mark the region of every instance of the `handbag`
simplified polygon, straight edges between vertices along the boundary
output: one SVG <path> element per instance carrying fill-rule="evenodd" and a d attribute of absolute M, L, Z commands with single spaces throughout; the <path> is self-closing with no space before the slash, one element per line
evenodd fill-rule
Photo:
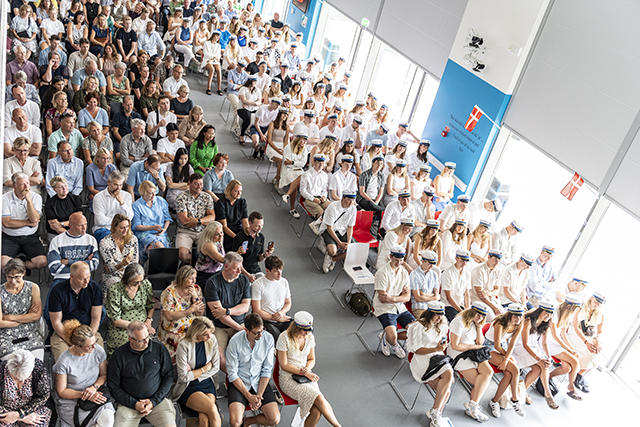
<path fill-rule="evenodd" d="M 301 384 L 310 383 L 311 381 L 310 379 L 305 376 L 297 374 L 292 374 L 292 379 L 298 383 Z"/>
<path fill-rule="evenodd" d="M 595 334 L 595 330 L 594 326 L 590 325 L 587 325 L 585 320 L 580 321 L 580 326 L 584 335 L 587 337 L 593 337 Z"/>
<path fill-rule="evenodd" d="M 31 37 L 31 33 L 30 35 L 29 31 L 26 30 L 24 31 L 17 32 L 17 36 L 21 38 L 29 38 Z"/>
<path fill-rule="evenodd" d="M 100 404 L 89 401 L 91 400 L 86 400 L 78 399 L 74 411 L 74 423 L 75 427 L 86 427 L 88 423 L 92 418 L 99 408 L 111 400 L 111 395 L 106 383 L 99 387 L 97 391 L 103 394 L 106 399 L 104 403 Z M 89 413 L 81 423 L 79 420 L 79 410 L 88 411 Z"/>
<path fill-rule="evenodd" d="M 465 351 L 457 356 L 453 361 L 452 366 L 454 369 L 458 361 L 462 359 L 467 358 L 477 363 L 481 363 L 490 359 L 491 357 L 489 349 L 487 347 L 483 347 L 479 349 L 473 349 Z"/>

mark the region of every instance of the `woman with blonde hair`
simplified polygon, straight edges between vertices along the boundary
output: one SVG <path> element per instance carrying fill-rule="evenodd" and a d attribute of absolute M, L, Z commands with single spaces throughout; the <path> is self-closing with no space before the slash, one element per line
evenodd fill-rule
<path fill-rule="evenodd" d="M 237 36 L 233 35 L 229 38 L 228 44 L 223 55 L 223 68 L 227 70 L 231 70 L 236 68 L 237 64 L 240 59 L 241 49 L 237 41 Z M 231 29 L 228 30 L 231 32 Z"/>
<path fill-rule="evenodd" d="M 158 332 L 158 339 L 166 346 L 175 364 L 175 357 L 179 342 L 185 338 L 185 333 L 196 317 L 197 316 L 203 316 L 205 312 L 205 306 L 202 288 L 196 282 L 197 271 L 190 265 L 183 265 L 178 271 L 174 280 L 162 293 L 161 297 L 162 311 L 161 310 Z"/>
<path fill-rule="evenodd" d="M 102 277 L 102 285 L 103 295 L 105 295 L 110 286 L 120 281 L 124 272 L 124 268 L 132 263 L 136 263 L 139 261 L 138 240 L 133 234 L 131 230 L 131 221 L 125 214 L 116 214 L 112 220 L 111 229 L 111 233 L 102 239 L 99 244 L 100 248 L 100 256 L 104 264 L 104 269 Z"/>
<path fill-rule="evenodd" d="M 465 219 L 461 218 L 456 218 L 454 223 L 450 228 L 442 233 L 442 257 L 441 270 L 443 271 L 455 263 L 456 251 L 460 249 L 467 249 L 467 244 L 466 227 L 467 223 Z"/>
<path fill-rule="evenodd" d="M 243 187 L 240 181 L 233 179 L 226 187 L 223 196 L 216 202 L 215 209 L 216 219 L 223 227 L 226 238 L 223 245 L 226 252 L 230 251 L 232 242 L 236 235 L 249 227 L 247 207 L 247 201 L 242 197 Z"/>
<path fill-rule="evenodd" d="M 377 99 L 373 93 L 369 92 L 366 98 L 363 113 L 362 111 L 363 122 L 365 125 L 365 130 L 369 130 L 366 126 L 370 123 L 373 116 L 378 108 L 377 103 Z"/>
<path fill-rule="evenodd" d="M 76 115 L 75 112 L 69 108 L 69 100 L 65 91 L 58 91 L 53 94 L 52 101 L 53 107 L 45 112 L 45 136 L 48 138 L 51 134 L 59 129 L 61 116 L 66 113 L 72 115 L 75 119 Z"/>
<path fill-rule="evenodd" d="M 452 321 L 450 325 L 450 347 L 448 353 L 450 357 L 454 358 L 469 350 L 478 350 L 484 348 L 484 337 L 482 330 L 485 321 L 488 308 L 484 303 L 476 301 L 468 308 L 459 313 Z M 488 421 L 488 416 L 483 413 L 479 403 L 491 380 L 493 373 L 488 361 L 478 363 L 467 357 L 459 359 L 453 366 L 455 370 L 460 372 L 464 379 L 474 386 L 470 394 L 470 401 L 464 403 L 465 414 L 480 422 Z"/>
<path fill-rule="evenodd" d="M 79 91 L 75 92 L 73 98 L 73 108 L 76 113 L 80 112 L 83 109 L 87 106 L 87 102 L 85 100 L 86 95 L 90 93 L 98 93 L 100 97 L 100 101 L 99 105 L 102 109 L 106 110 L 109 108 L 106 99 L 105 95 L 99 91 L 99 79 L 95 76 L 87 76 L 84 80 Z"/>
<path fill-rule="evenodd" d="M 288 143 L 289 139 L 290 129 L 287 122 L 289 115 L 289 110 L 284 107 L 280 107 L 277 115 L 274 121 L 270 123 L 267 133 L 267 146 L 265 154 L 268 158 L 276 163 L 277 167 L 277 171 L 273 181 L 274 185 L 278 183 L 280 177 L 282 165 L 284 148 Z"/>
<path fill-rule="evenodd" d="M 413 176 L 409 173 L 411 180 L 411 195 L 412 200 L 416 200 L 422 197 L 422 195 L 425 189 L 430 187 L 431 183 L 430 174 L 432 168 L 425 164 L 421 166 L 417 173 Z"/>
<path fill-rule="evenodd" d="M 400 219 L 400 225 L 393 229 L 388 231 L 379 247 L 376 264 L 376 268 L 378 270 L 390 261 L 390 254 L 393 247 L 400 246 L 405 249 L 405 259 L 407 262 L 410 252 L 411 243 L 410 234 L 414 225 L 413 219 L 409 218 Z M 409 273 L 413 270 L 405 261 L 402 265 Z"/>
<path fill-rule="evenodd" d="M 601 309 L 606 302 L 606 298 L 600 292 L 595 292 L 584 304 L 582 309 L 577 316 L 574 316 L 572 328 L 571 326 L 567 333 L 570 343 L 577 352 L 580 364 L 580 372 L 576 375 L 575 385 L 578 389 L 586 393 L 590 391 L 584 377 L 590 370 L 597 366 L 596 360 L 598 356 L 602 351 L 602 338 L 604 318 L 604 314 Z"/>
<path fill-rule="evenodd" d="M 387 206 L 392 202 L 398 199 L 398 196 L 401 192 L 410 190 L 410 181 L 407 172 L 407 162 L 403 159 L 398 159 L 386 180 L 385 191 L 383 199 L 383 206 Z"/>
<path fill-rule="evenodd" d="M 65 339 L 72 346 L 59 356 L 53 368 L 55 389 L 59 398 L 56 403 L 57 411 L 63 427 L 74 427 L 74 412 L 79 400 L 92 402 L 99 405 L 95 413 L 77 408 L 78 420 L 83 423 L 87 421 L 86 425 L 92 427 L 109 427 L 114 426 L 115 410 L 112 404 L 104 394 L 106 390 L 107 372 L 107 358 L 104 348 L 96 340 L 96 336 L 90 326 L 80 324 L 78 320 L 66 320 L 63 324 Z"/>
<path fill-rule="evenodd" d="M 331 136 L 327 136 L 311 149 L 310 156 L 313 159 L 315 155 L 323 154 L 326 160 L 324 168 L 327 173 L 332 173 L 335 160 L 335 149 L 336 141 L 335 137 Z"/>
<path fill-rule="evenodd" d="M 365 170 L 371 169 L 373 159 L 378 156 L 384 156 L 382 149 L 382 143 L 379 139 L 376 143 L 375 140 L 366 150 L 362 157 L 361 162 L 361 168 L 362 172 L 367 171 Z"/>
<path fill-rule="evenodd" d="M 491 247 L 491 234 L 488 232 L 491 226 L 490 222 L 483 219 L 479 222 L 474 231 L 467 236 L 467 249 L 469 250 L 471 259 L 467 268 L 471 269 L 481 263 L 486 262 L 488 258 L 487 255 Z"/>
<path fill-rule="evenodd" d="M 178 128 L 178 138 L 184 141 L 186 146 L 190 146 L 197 137 L 202 129 L 208 123 L 203 118 L 203 108 L 198 105 L 194 105 L 191 109 L 186 119 L 182 120 Z"/>
<path fill-rule="evenodd" d="M 214 274 L 222 270 L 225 255 L 224 244 L 224 231 L 221 223 L 217 221 L 213 221 L 204 228 L 198 242 L 198 258 L 196 262 L 195 269 L 197 272 L 196 282 L 200 287 L 204 287 L 208 279 Z"/>
<path fill-rule="evenodd" d="M 386 104 L 382 104 L 382 105 L 378 110 L 372 117 L 367 125 L 367 129 L 376 129 L 380 127 L 383 123 L 388 122 L 388 108 Z"/>
<path fill-rule="evenodd" d="M 153 182 L 146 180 L 140 184 L 138 191 L 141 197 L 133 203 L 132 207 L 134 215 L 131 227 L 138 239 L 142 264 L 146 260 L 151 249 L 158 249 L 172 246 L 166 233 L 169 226 L 173 220 L 169 212 L 168 204 L 164 198 L 156 195 L 157 187 Z"/>
<path fill-rule="evenodd" d="M 288 191 L 284 195 L 288 196 L 290 207 L 290 213 L 295 219 L 300 217 L 295 208 L 297 192 L 300 182 L 300 178 L 303 173 L 303 168 L 307 161 L 307 151 L 306 146 L 308 135 L 296 135 L 291 143 L 285 146 L 283 152 L 283 166 L 281 170 L 281 175 L 277 186 L 280 190 L 289 185 Z"/>
<path fill-rule="evenodd" d="M 344 118 L 342 127 L 344 128 L 351 125 L 354 118 L 356 116 L 362 117 L 365 107 L 365 103 L 361 101 L 356 101 L 352 109 L 348 112 Z"/>
<path fill-rule="evenodd" d="M 328 423 L 335 427 L 341 426 L 336 417 L 331 406 L 319 389 L 318 383 L 319 377 L 312 370 L 316 364 L 315 351 L 315 339 L 313 335 L 313 316 L 305 310 L 294 314 L 294 320 L 286 331 L 280 335 L 276 344 L 277 356 L 279 364 L 279 385 L 284 393 L 297 400 L 300 406 L 300 415 L 304 421 L 304 427 L 313 427 L 317 425 L 323 415 Z M 306 378 L 311 381 L 300 382 L 296 380 L 294 376 Z"/>
<path fill-rule="evenodd" d="M 418 267 L 421 263 L 419 254 L 426 250 L 434 251 L 437 255 L 437 266 L 440 267 L 442 260 L 443 244 L 438 232 L 439 228 L 439 223 L 435 220 L 428 220 L 426 225 L 420 233 L 416 234 L 414 238 L 413 255 L 413 260 Z"/>
<path fill-rule="evenodd" d="M 278 77 L 271 79 L 271 85 L 263 91 L 262 98 L 263 103 L 269 103 L 271 98 L 275 97 L 277 98 L 281 98 L 283 94 L 281 90 L 281 81 Z"/>
<path fill-rule="evenodd" d="M 452 162 L 446 162 L 442 172 L 434 178 L 432 185 L 435 189 L 436 195 L 434 202 L 438 211 L 443 210 L 445 205 L 451 203 L 450 200 L 454 194 L 454 187 L 455 183 L 453 176 L 456 166 L 456 164 Z"/>
<path fill-rule="evenodd" d="M 188 408 L 198 412 L 199 423 L 200 427 L 221 427 L 222 417 L 216 405 L 216 387 L 214 380 L 220 369 L 218 344 L 213 332 L 215 328 L 212 321 L 205 317 L 200 316 L 194 318 L 177 347 L 176 356 L 176 363 L 177 375 L 176 384 L 172 391 L 172 398 Z"/>
<path fill-rule="evenodd" d="M 579 354 L 569 340 L 567 333 L 569 329 L 573 327 L 574 319 L 582 309 L 582 298 L 577 294 L 571 293 L 565 296 L 565 300 L 559 307 L 550 328 L 551 332 L 551 336 L 548 342 L 549 356 L 553 356 L 560 360 L 562 366 L 555 369 L 550 373 L 549 378 L 550 382 L 554 377 L 568 373 L 569 378 L 567 395 L 575 400 L 581 401 L 582 397 L 576 392 L 575 382 L 580 369 Z"/>
<path fill-rule="evenodd" d="M 110 137 L 104 134 L 102 125 L 93 119 L 87 125 L 87 129 L 89 133 L 87 137 L 82 140 L 82 149 L 86 165 L 90 165 L 92 163 L 92 159 L 97 153 L 100 148 L 103 148 L 108 151 L 112 159 L 114 150 L 113 143 Z"/>

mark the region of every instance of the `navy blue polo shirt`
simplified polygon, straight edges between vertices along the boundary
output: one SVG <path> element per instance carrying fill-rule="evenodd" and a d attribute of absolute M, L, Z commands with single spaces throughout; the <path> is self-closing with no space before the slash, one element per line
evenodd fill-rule
<path fill-rule="evenodd" d="M 77 294 L 71 289 L 70 280 L 68 279 L 56 285 L 51 291 L 49 297 L 49 313 L 62 312 L 62 322 L 67 320 L 76 319 L 83 325 L 91 325 L 91 310 L 93 306 L 103 306 L 103 296 L 101 288 L 97 282 L 90 280 L 89 284 Z"/>
<path fill-rule="evenodd" d="M 246 253 L 242 255 L 243 259 L 243 268 L 251 274 L 255 274 L 261 271 L 258 260 L 259 256 L 264 253 L 265 238 L 263 234 L 259 233 L 254 240 L 251 235 L 248 235 L 244 229 L 243 231 L 238 232 L 232 242 L 231 250 L 236 252 L 246 240 L 248 243 Z"/>

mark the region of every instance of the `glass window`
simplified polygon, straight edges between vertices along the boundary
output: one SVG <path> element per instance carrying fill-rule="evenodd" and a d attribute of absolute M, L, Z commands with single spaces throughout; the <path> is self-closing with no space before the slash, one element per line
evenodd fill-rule
<path fill-rule="evenodd" d="M 585 183 L 570 202 L 559 193 L 574 175 L 562 167 L 536 148 L 512 133 L 496 169 L 492 185 L 486 195 L 487 199 L 500 198 L 504 204 L 504 208 L 499 217 L 497 227 L 501 228 L 515 220 L 525 228 L 519 239 L 519 250 L 535 257 L 539 255 L 542 246 L 546 244 L 556 248 L 556 254 L 552 262 L 557 273 L 560 268 L 596 199 L 595 192 Z"/>
<path fill-rule="evenodd" d="M 287 0 L 264 0 L 261 13 L 262 18 L 263 22 L 270 21 L 273 17 L 275 13 L 279 13 L 280 17 L 280 21 L 285 22 L 286 9 L 288 2 Z"/>
<path fill-rule="evenodd" d="M 439 80 L 428 74 L 427 74 L 423 88 L 413 117 L 410 124 L 413 132 L 420 139 L 433 105 L 439 86 Z"/>
<path fill-rule="evenodd" d="M 326 70 L 332 62 L 337 62 L 339 57 L 342 56 L 348 60 L 351 56 L 356 43 L 359 27 L 356 23 L 328 4 L 324 3 L 321 10 L 313 43 L 312 53 L 321 53 L 324 60 Z"/>

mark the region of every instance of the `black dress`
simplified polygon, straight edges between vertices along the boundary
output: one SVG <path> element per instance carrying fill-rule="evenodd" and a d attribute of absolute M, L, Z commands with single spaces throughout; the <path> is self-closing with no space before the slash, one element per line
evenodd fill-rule
<path fill-rule="evenodd" d="M 216 389 L 212 378 L 208 378 L 208 379 L 201 381 L 197 379 L 192 380 L 180 397 L 178 401 L 185 406 L 190 396 L 196 392 L 201 392 L 205 394 L 211 394 L 216 395 Z M 196 361 L 194 370 L 202 368 L 207 362 L 206 351 L 204 342 L 198 342 L 196 345 Z"/>

